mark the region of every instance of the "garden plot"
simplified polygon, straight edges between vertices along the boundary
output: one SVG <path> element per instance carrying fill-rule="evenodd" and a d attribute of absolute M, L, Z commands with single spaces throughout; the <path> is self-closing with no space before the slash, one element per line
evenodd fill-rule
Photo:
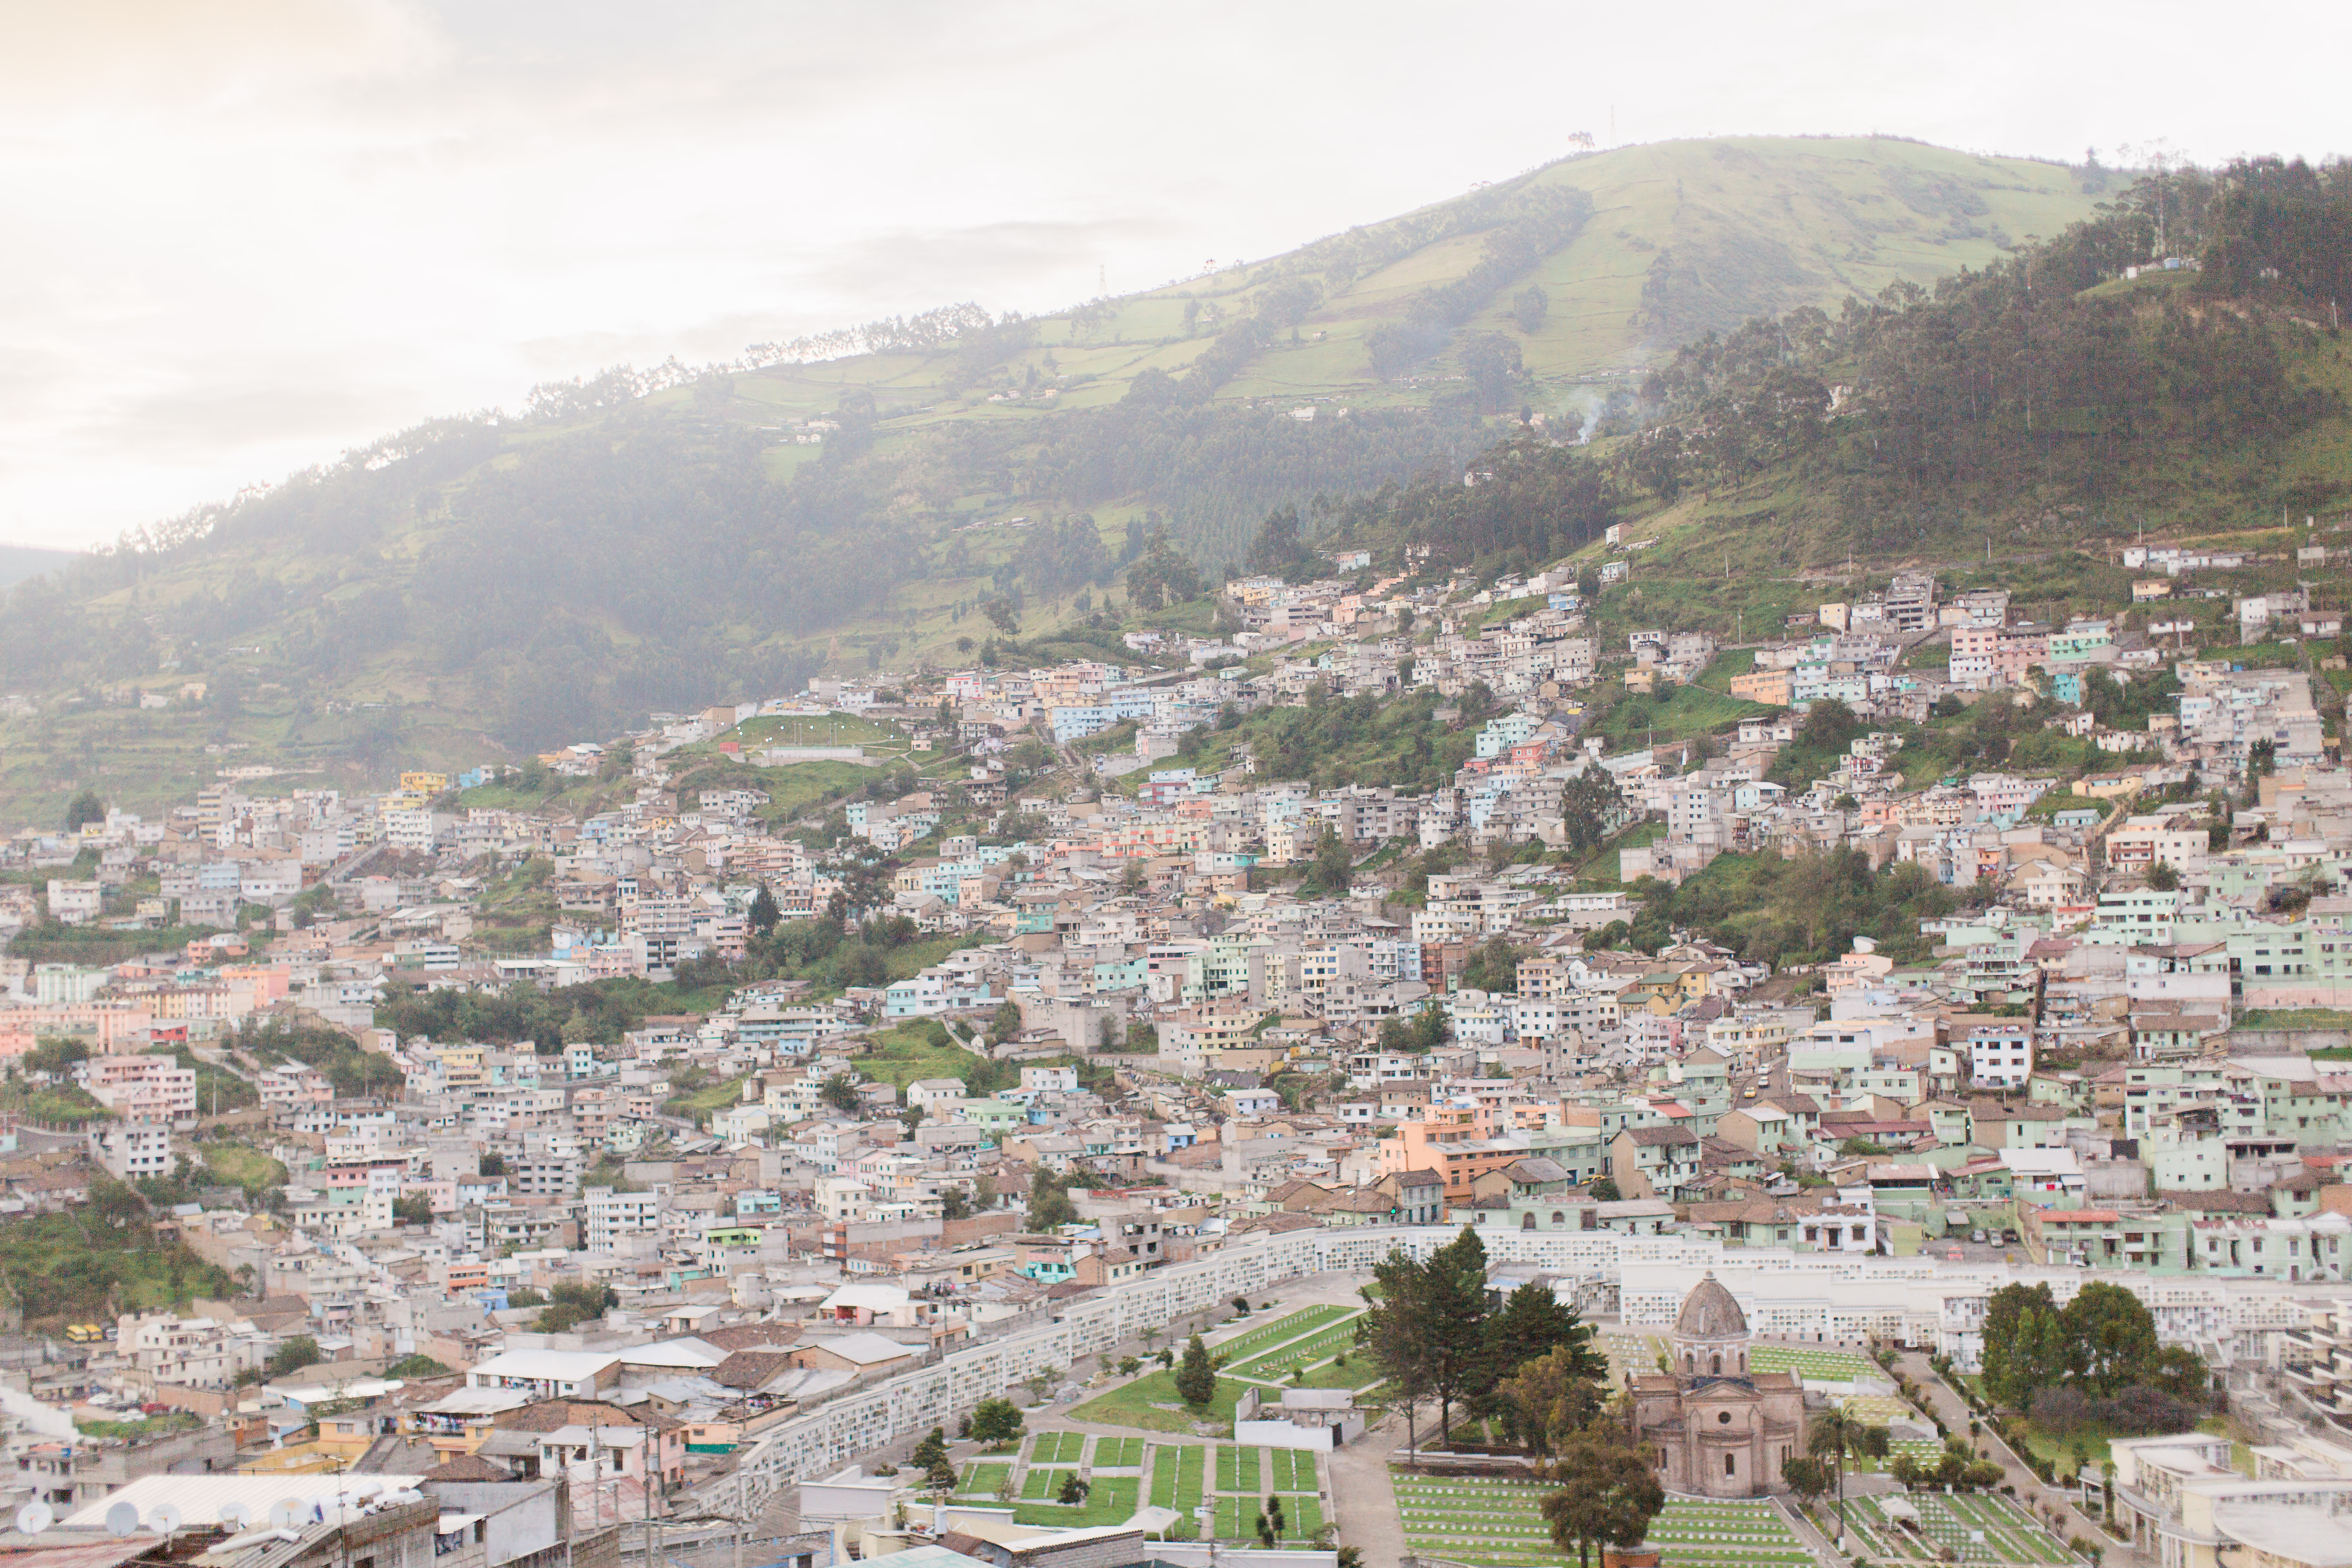
<path fill-rule="evenodd" d="M 1097 1472 L 1108 1469 L 1123 1470 L 1139 1468 L 1143 1462 L 1145 1444 L 1142 1438 L 1114 1438 L 1103 1437 L 1097 1440 L 1091 1465 L 1092 1469 Z"/>
<path fill-rule="evenodd" d="M 1201 1444 L 1155 1446 L 1152 1464 L 1150 1499 L 1154 1506 L 1173 1509 L 1190 1518 L 1202 1501 L 1205 1491 L 1206 1448 Z"/>
<path fill-rule="evenodd" d="M 1272 1451 L 1268 1489 L 1276 1493 L 1314 1492 L 1319 1489 L 1316 1458 L 1313 1452 L 1305 1450 L 1277 1449 Z"/>
<path fill-rule="evenodd" d="M 1562 1558 L 1539 1511 L 1540 1500 L 1549 1488 L 1542 1482 L 1482 1478 L 1428 1478 L 1399 1473 L 1393 1479 L 1408 1546 L 1416 1552 L 1497 1568 L 1558 1563 Z M 1812 1559 L 1776 1509 L 1765 1502 L 1706 1501 L 1672 1498 L 1650 1528 L 1650 1539 L 1662 1547 L 1668 1568 L 1740 1568 L 1750 1563 L 1770 1568 L 1811 1568 Z"/>
<path fill-rule="evenodd" d="M 1920 1492 L 1849 1500 L 1849 1524 L 1869 1556 L 1892 1560 L 1938 1561 L 1947 1548 L 1962 1563 L 2022 1565 L 2068 1563 L 2072 1554 L 2021 1506 L 2000 1497 Z M 1916 1513 L 1920 1530 L 1915 1533 L 1899 1518 L 1906 1509 Z"/>
<path fill-rule="evenodd" d="M 1253 1497 L 1260 1495 L 1261 1477 L 1261 1453 L 1256 1447 L 1222 1446 L 1217 1451 L 1216 1490 L 1225 1493 L 1240 1493 Z"/>

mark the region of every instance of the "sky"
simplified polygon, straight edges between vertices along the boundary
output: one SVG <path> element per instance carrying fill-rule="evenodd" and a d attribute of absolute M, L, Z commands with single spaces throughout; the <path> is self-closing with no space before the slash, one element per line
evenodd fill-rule
<path fill-rule="evenodd" d="M 2295 0 L 2271 8 L 2242 47 L 2217 37 L 2209 7 L 1837 3 L 1619 5 L 1297 0 L 1084 5 L 914 0 L 617 5 L 607 0 L 0 0 L 0 542 L 78 549 L 282 477 L 431 416 L 520 405 L 530 385 L 627 363 L 729 361 L 749 345 L 961 300 L 1034 313 L 1270 254 L 1562 156 L 1579 132 L 1608 143 L 1710 135 L 1885 132 L 1981 152 L 2079 159 L 2158 146 L 2197 158 L 2352 152 L 2330 50 L 2274 46 L 2341 35 L 2340 11 Z"/>

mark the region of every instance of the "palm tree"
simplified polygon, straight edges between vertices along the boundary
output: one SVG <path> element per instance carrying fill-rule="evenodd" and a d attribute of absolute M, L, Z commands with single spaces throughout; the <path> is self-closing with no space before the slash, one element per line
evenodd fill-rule
<path fill-rule="evenodd" d="M 1834 1466 L 1839 1522 L 1837 1545 L 1843 1551 L 1846 1531 L 1846 1518 L 1844 1488 L 1845 1458 L 1849 1449 L 1858 1449 L 1861 1422 L 1847 1414 L 1842 1406 L 1832 1405 L 1813 1426 L 1808 1438 L 1808 1452 L 1814 1457 L 1829 1458 Z"/>

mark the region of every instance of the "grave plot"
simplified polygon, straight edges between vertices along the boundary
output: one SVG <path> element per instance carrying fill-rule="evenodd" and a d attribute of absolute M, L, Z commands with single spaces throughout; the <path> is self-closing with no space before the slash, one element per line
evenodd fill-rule
<path fill-rule="evenodd" d="M 1549 1487 L 1540 1482 L 1484 1478 L 1428 1478 L 1398 1473 L 1393 1479 L 1408 1547 L 1418 1553 L 1496 1568 L 1533 1568 L 1563 1561 L 1538 1508 Z M 1738 1568 L 1745 1563 L 1771 1568 L 1810 1568 L 1813 1560 L 1778 1510 L 1769 1502 L 1719 1501 L 1671 1498 L 1649 1531 L 1669 1568 Z"/>

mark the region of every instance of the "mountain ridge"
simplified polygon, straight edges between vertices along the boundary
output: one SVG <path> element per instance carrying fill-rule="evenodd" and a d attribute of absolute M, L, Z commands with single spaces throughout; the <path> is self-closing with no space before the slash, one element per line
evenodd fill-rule
<path fill-rule="evenodd" d="M 1683 334 L 1893 281 L 1932 281 L 2094 207 L 2109 174 L 1873 138 L 1744 138 L 1589 153 L 1226 272 L 1032 321 L 966 327 L 939 348 L 692 375 L 642 395 L 633 377 L 582 383 L 531 418 L 432 421 L 133 550 L 89 560 L 12 596 L 0 667 L 11 689 L 167 701 L 136 719 L 93 699 L 81 718 L 47 706 L 10 750 L 0 801 L 47 803 L 102 769 L 146 797 L 163 778 L 199 775 L 233 749 L 355 780 L 400 755 L 463 763 L 607 731 L 643 711 L 794 684 L 813 669 L 958 658 L 988 629 L 981 605 L 1010 597 L 1030 629 L 1072 621 L 1164 531 L 1201 562 L 1236 559 L 1268 510 L 1398 483 L 1485 448 L 1524 411 L 1578 431 Z"/>

